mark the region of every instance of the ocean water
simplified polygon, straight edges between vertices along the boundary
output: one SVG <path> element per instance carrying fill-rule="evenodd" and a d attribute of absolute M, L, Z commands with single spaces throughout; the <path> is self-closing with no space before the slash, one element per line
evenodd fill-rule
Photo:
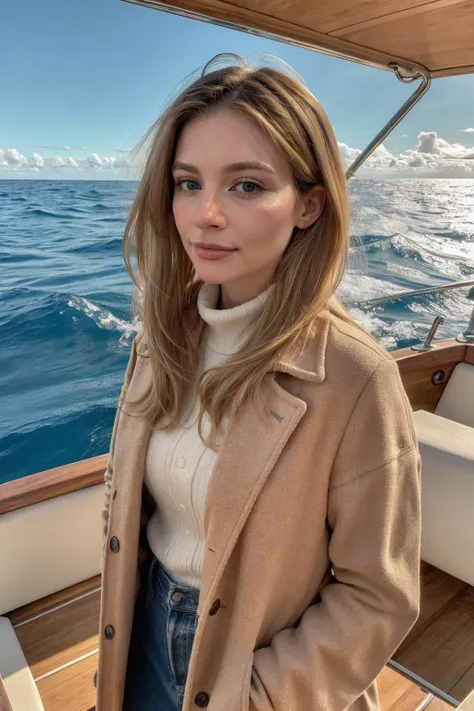
<path fill-rule="evenodd" d="M 0 483 L 107 452 L 118 398 L 132 340 L 137 331 L 130 319 L 130 304 L 133 287 L 122 260 L 122 237 L 127 214 L 137 187 L 137 182 L 69 181 L 2 181 L 0 190 Z M 353 247 L 349 266 L 338 294 L 359 322 L 389 350 L 423 341 L 436 314 L 446 317 L 436 337 L 451 337 L 466 328 L 473 303 L 466 299 L 467 289 L 404 298 L 384 304 L 364 305 L 363 300 L 411 289 L 474 278 L 474 180 L 432 180 L 376 181 L 355 179 L 351 181 Z"/>

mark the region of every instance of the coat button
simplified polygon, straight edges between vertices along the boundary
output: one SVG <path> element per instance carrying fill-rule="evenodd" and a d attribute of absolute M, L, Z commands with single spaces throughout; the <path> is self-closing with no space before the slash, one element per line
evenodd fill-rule
<path fill-rule="evenodd" d="M 171 595 L 171 599 L 174 600 L 176 601 L 174 602 L 178 602 L 183 599 L 183 593 L 178 590 L 177 590 Z"/>
<path fill-rule="evenodd" d="M 221 604 L 220 600 L 218 599 L 216 600 L 215 600 L 210 609 L 209 614 L 210 615 L 215 615 L 219 609 Z"/>
<path fill-rule="evenodd" d="M 120 543 L 118 538 L 114 536 L 112 536 L 110 540 L 110 548 L 112 552 L 116 553 L 119 551 L 120 547 Z"/>
<path fill-rule="evenodd" d="M 198 707 L 203 708 L 208 706 L 209 702 L 210 699 L 208 694 L 204 692 L 200 692 L 196 695 L 195 700 L 195 702 Z"/>
<path fill-rule="evenodd" d="M 104 630 L 105 636 L 109 640 L 113 638 L 115 633 L 114 627 L 111 625 L 107 625 Z"/>

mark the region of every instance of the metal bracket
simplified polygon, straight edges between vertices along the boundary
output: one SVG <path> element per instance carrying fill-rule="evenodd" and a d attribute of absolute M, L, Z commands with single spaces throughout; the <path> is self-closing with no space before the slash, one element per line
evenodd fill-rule
<path fill-rule="evenodd" d="M 349 180 L 374 151 L 418 102 L 431 86 L 431 79 L 429 70 L 419 64 L 416 70 L 412 71 L 406 70 L 396 62 L 392 62 L 388 65 L 399 81 L 406 83 L 410 83 L 417 79 L 421 80 L 416 90 L 388 122 L 355 160 L 346 172 L 346 179 Z"/>
<path fill-rule="evenodd" d="M 444 317 L 437 315 L 434 320 L 424 343 L 422 344 L 417 344 L 412 346 L 410 350 L 418 351 L 422 351 L 429 350 L 439 347 L 432 343 L 433 339 L 438 328 L 445 321 Z"/>

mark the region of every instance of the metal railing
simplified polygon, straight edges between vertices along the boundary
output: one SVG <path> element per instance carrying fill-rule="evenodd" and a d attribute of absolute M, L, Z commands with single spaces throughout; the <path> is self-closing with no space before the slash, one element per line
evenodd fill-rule
<path fill-rule="evenodd" d="M 352 301 L 350 307 L 358 307 L 377 304 L 384 303 L 407 297 L 416 296 L 422 294 L 441 292 L 464 287 L 471 287 L 466 298 L 474 302 L 474 280 L 468 280 L 466 281 L 455 282 L 413 290 L 408 290 L 370 299 Z M 429 333 L 424 343 L 412 346 L 412 350 L 422 351 L 431 349 L 436 347 L 433 342 L 438 326 L 444 322 L 444 317 L 438 315 L 434 320 Z M 474 343 L 474 307 L 473 307 L 467 329 L 456 336 L 456 340 L 461 343 Z"/>
<path fill-rule="evenodd" d="M 439 292 L 463 287 L 474 286 L 474 280 L 470 280 L 466 281 L 454 282 L 413 290 L 408 290 L 370 299 L 362 300 L 355 300 L 351 302 L 351 306 L 370 305 L 396 300 L 402 298 L 409 297 L 422 294 Z M 468 298 L 471 298 L 468 294 Z"/>
<path fill-rule="evenodd" d="M 395 61 L 388 64 L 399 80 L 404 83 L 410 83 L 417 79 L 421 80 L 420 84 L 407 100 L 354 161 L 346 172 L 346 179 L 349 180 L 359 168 L 416 104 L 428 90 L 431 84 L 431 78 L 429 72 L 425 67 L 419 66 L 416 73 L 407 74 Z"/>
<path fill-rule="evenodd" d="M 390 667 L 405 677 L 412 681 L 422 689 L 430 693 L 435 697 L 440 698 L 453 708 L 459 707 L 460 703 L 458 700 L 432 684 L 403 665 L 397 662 L 393 659 L 391 659 L 387 662 L 387 666 Z"/>

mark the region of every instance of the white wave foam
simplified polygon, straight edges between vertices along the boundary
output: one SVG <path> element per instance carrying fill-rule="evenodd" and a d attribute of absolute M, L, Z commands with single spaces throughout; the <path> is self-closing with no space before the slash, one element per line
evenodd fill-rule
<path fill-rule="evenodd" d="M 108 310 L 96 304 L 84 297 L 73 295 L 67 302 L 68 306 L 80 311 L 93 320 L 99 328 L 111 331 L 120 331 L 127 341 L 135 335 L 138 329 L 131 323 L 115 316 Z"/>

